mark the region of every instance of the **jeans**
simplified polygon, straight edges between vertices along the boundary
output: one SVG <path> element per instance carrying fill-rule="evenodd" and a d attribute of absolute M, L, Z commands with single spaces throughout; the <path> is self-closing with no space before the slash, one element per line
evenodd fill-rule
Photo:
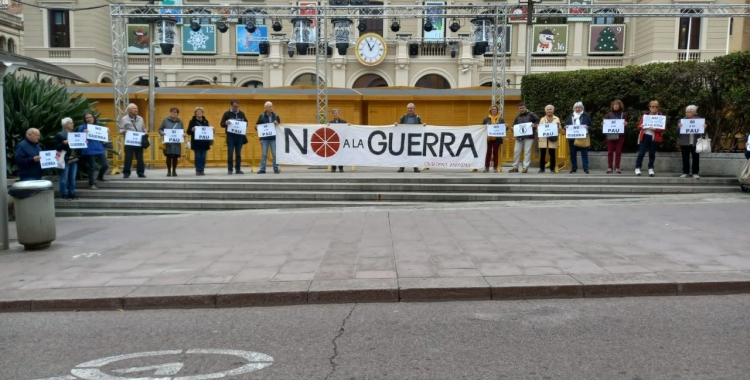
<path fill-rule="evenodd" d="M 581 148 L 574 145 L 575 139 L 568 139 L 571 161 L 571 167 L 572 171 L 576 171 L 578 167 L 577 154 L 580 150 L 581 154 L 582 162 L 584 171 L 589 170 L 588 148 Z"/>
<path fill-rule="evenodd" d="M 644 134 L 639 146 L 639 151 L 636 162 L 636 169 L 640 169 L 647 150 L 649 152 L 649 156 L 648 169 L 653 169 L 654 167 L 655 155 L 658 143 L 654 141 L 654 137 L 652 135 Z"/>
<path fill-rule="evenodd" d="M 233 166 L 238 173 L 240 171 L 241 163 L 241 152 L 243 145 L 244 140 L 242 135 L 228 134 L 226 139 L 228 150 L 227 163 L 229 172 L 233 170 Z M 234 158 L 234 166 L 233 163 L 233 156 Z"/>
<path fill-rule="evenodd" d="M 496 140 L 491 140 L 487 141 L 487 150 L 485 158 L 485 167 L 484 165 L 485 170 L 489 169 L 490 162 L 492 162 L 494 166 L 494 170 L 498 170 L 498 163 L 499 159 L 498 152 L 499 154 L 499 149 L 501 145 L 499 140 L 495 139 Z"/>
<path fill-rule="evenodd" d="M 514 160 L 513 167 L 518 169 L 520 158 L 521 151 L 522 149 L 524 154 L 523 163 L 523 168 L 529 168 L 531 161 L 531 150 L 534 140 L 531 138 L 526 138 L 522 140 L 516 140 L 514 148 Z"/>
<path fill-rule="evenodd" d="M 195 168 L 197 172 L 202 172 L 206 169 L 205 168 L 207 157 L 207 150 L 194 150 L 194 162 Z"/>
<path fill-rule="evenodd" d="M 546 162 L 546 155 L 549 151 L 550 161 L 550 169 L 553 173 L 556 172 L 557 167 L 556 164 L 556 148 L 540 148 L 540 170 L 545 170 Z"/>
<path fill-rule="evenodd" d="M 625 139 L 625 135 L 621 135 L 617 140 L 606 140 L 608 155 L 608 169 L 619 169 L 621 160 L 622 150 L 624 143 Z M 612 165 L 614 160 L 614 166 Z"/>
<path fill-rule="evenodd" d="M 133 156 L 135 156 L 137 163 L 136 170 L 139 177 L 145 175 L 145 167 L 143 157 L 143 148 L 139 147 L 129 146 L 125 146 L 125 157 L 123 173 L 124 176 L 130 176 L 132 164 Z"/>
<path fill-rule="evenodd" d="M 265 172 L 266 168 L 267 155 L 269 147 L 271 148 L 271 153 L 273 157 L 273 170 L 276 171 L 278 170 L 277 158 L 276 153 L 276 139 L 272 140 L 260 140 L 261 144 L 261 157 L 260 170 Z"/>
<path fill-rule="evenodd" d="M 78 165 L 77 162 L 66 164 L 65 168 L 61 170 L 59 184 L 60 194 L 62 197 L 71 196 L 75 195 L 75 185 Z"/>
<path fill-rule="evenodd" d="M 99 155 L 93 155 L 83 156 L 87 159 L 87 163 L 88 181 L 90 186 L 95 185 L 95 179 L 103 179 L 104 175 L 108 169 L 109 165 L 106 153 L 103 153 Z M 96 162 L 98 158 L 100 166 L 98 176 L 94 177 Z"/>
<path fill-rule="evenodd" d="M 682 168 L 683 174 L 699 174 L 699 159 L 700 155 L 696 151 L 696 145 L 681 145 L 682 163 Z M 690 160 L 692 155 L 692 167 L 691 169 Z M 688 170 L 692 169 L 692 171 Z"/>

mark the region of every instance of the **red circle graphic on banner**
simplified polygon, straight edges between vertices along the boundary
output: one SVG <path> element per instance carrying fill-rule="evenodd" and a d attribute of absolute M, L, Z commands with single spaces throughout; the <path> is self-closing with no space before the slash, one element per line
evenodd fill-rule
<path fill-rule="evenodd" d="M 320 128 L 314 132 L 311 138 L 311 147 L 314 153 L 321 157 L 330 157 L 336 154 L 340 146 L 340 138 L 334 130 L 329 128 Z"/>

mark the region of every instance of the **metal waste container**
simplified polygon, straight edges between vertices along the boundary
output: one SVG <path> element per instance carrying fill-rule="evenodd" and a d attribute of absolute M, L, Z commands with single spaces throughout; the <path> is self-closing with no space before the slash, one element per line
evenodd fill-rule
<path fill-rule="evenodd" d="M 9 191 L 9 195 L 14 198 L 18 243 L 22 244 L 28 250 L 48 248 L 56 237 L 54 194 L 53 182 L 45 180 L 38 180 L 34 181 L 24 181 L 14 183 Z"/>

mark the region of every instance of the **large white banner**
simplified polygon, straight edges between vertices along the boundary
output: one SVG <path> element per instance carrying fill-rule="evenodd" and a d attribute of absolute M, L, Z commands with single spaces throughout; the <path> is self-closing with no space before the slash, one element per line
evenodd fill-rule
<path fill-rule="evenodd" d="M 276 127 L 277 136 L 276 140 L 279 163 L 294 165 L 340 165 L 398 167 L 467 168 L 483 167 L 487 144 L 487 128 L 483 125 L 459 127 L 405 125 L 393 126 L 366 126 L 338 124 L 323 125 L 282 124 Z"/>

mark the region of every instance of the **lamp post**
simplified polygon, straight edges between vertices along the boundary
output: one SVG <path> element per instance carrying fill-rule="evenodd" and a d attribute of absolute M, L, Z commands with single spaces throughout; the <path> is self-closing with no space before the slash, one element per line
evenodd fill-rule
<path fill-rule="evenodd" d="M 8 198 L 7 189 L 8 185 L 7 176 L 7 163 L 5 119 L 4 108 L 4 79 L 7 74 L 11 74 L 18 68 L 26 65 L 26 63 L 16 62 L 9 62 L 3 61 L 0 65 L 0 158 L 6 163 L 3 167 L 4 172 L 0 177 L 0 233 L 2 233 L 0 244 L 0 250 L 9 250 L 8 205 Z"/>

